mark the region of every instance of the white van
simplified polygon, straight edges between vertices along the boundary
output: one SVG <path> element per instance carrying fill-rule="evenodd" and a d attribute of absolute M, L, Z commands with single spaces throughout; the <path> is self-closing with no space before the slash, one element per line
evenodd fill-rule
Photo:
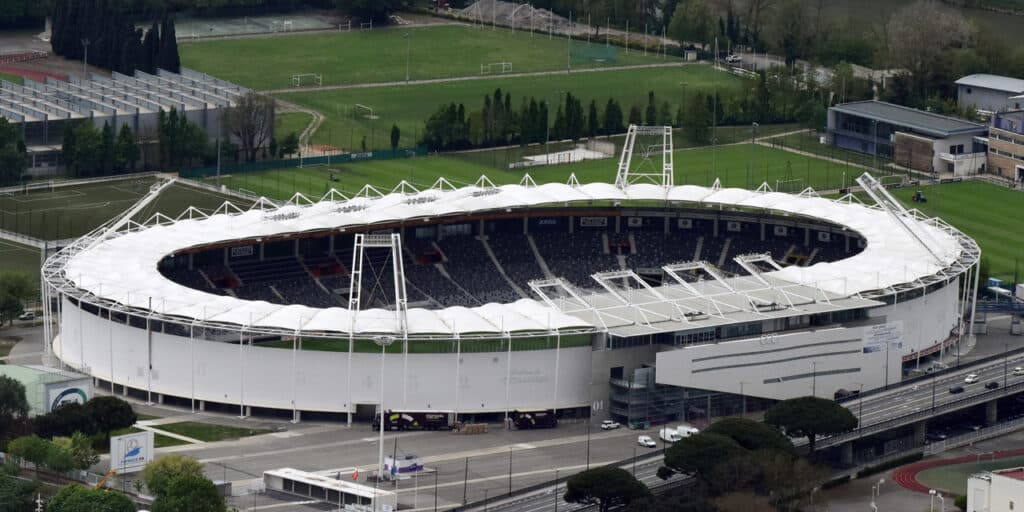
<path fill-rule="evenodd" d="M 663 428 L 659 430 L 659 437 L 664 441 L 674 443 L 679 441 L 684 438 L 679 434 L 678 430 L 671 428 Z"/>
<path fill-rule="evenodd" d="M 676 429 L 681 438 L 685 438 L 695 434 L 699 433 L 699 429 L 695 427 L 688 425 L 679 425 Z"/>

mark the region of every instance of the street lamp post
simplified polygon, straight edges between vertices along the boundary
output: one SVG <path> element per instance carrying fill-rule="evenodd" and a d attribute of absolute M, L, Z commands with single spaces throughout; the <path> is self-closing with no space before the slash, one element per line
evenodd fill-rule
<path fill-rule="evenodd" d="M 750 188 L 750 180 L 753 162 L 755 146 L 756 144 L 756 134 L 759 123 L 755 122 L 751 122 L 751 145 L 747 169 L 747 187 Z"/>
<path fill-rule="evenodd" d="M 858 385 L 858 435 L 861 433 L 863 424 L 862 416 L 863 414 L 863 400 L 862 396 L 863 390 L 863 383 L 855 382 L 853 383 Z"/>
<path fill-rule="evenodd" d="M 377 336 L 372 339 L 382 350 L 382 354 L 380 370 L 380 377 L 379 432 L 379 453 L 377 479 L 379 482 L 382 477 L 383 471 L 384 457 L 383 453 L 384 441 L 385 410 L 384 407 L 384 387 L 385 369 L 384 364 L 385 360 L 386 348 L 396 341 L 393 336 Z M 374 505 L 374 510 L 377 510 L 378 499 L 375 494 Z"/>
<path fill-rule="evenodd" d="M 744 416 L 746 415 L 746 399 L 744 391 L 744 386 L 747 382 L 743 381 L 739 382 L 740 386 L 741 406 L 741 415 Z"/>
<path fill-rule="evenodd" d="M 410 33 L 405 33 L 403 36 L 407 43 L 406 68 L 406 72 L 405 81 L 408 82 L 410 81 L 410 62 L 411 46 L 411 42 Z"/>
<path fill-rule="evenodd" d="M 819 363 L 820 362 L 815 361 L 813 362 L 812 363 L 812 396 L 816 396 L 816 368 Z"/>
<path fill-rule="evenodd" d="M 88 60 L 88 48 L 91 43 L 89 38 L 80 39 L 84 49 L 83 68 L 83 80 L 88 80 L 87 64 Z"/>

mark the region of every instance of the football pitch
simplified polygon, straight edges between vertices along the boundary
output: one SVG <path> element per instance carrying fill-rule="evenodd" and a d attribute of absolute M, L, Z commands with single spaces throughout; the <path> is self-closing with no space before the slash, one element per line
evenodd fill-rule
<path fill-rule="evenodd" d="M 512 108 L 518 112 L 523 101 L 531 97 L 555 105 L 564 101 L 563 92 L 570 92 L 580 99 L 585 111 L 593 99 L 600 113 L 610 97 L 618 100 L 626 117 L 634 104 L 642 110 L 647 106 L 649 91 L 653 91 L 659 107 L 663 101 L 668 101 L 673 116 L 686 94 L 698 91 L 708 93 L 716 86 L 723 95 L 743 86 L 743 79 L 702 64 L 668 68 L 646 68 L 631 70 L 615 70 L 587 73 L 447 82 L 412 85 L 315 91 L 278 95 L 282 99 L 319 111 L 327 118 L 313 137 L 313 142 L 354 151 L 360 151 L 363 136 L 369 149 L 389 148 L 389 133 L 393 124 L 401 129 L 400 147 L 414 146 L 421 136 L 425 122 L 442 105 L 463 103 L 468 114 L 482 109 L 484 98 L 499 88 L 510 95 Z M 374 109 L 369 119 L 363 112 L 355 112 L 356 104 Z M 556 107 L 552 107 L 551 120 L 555 118 Z"/>
<path fill-rule="evenodd" d="M 389 191 L 403 179 L 420 188 L 430 187 L 438 177 L 444 177 L 456 185 L 473 184 L 483 173 L 496 184 L 518 183 L 525 173 L 523 169 L 512 170 L 481 165 L 469 159 L 474 154 L 456 155 L 449 154 L 400 159 L 347 163 L 343 165 L 306 167 L 243 173 L 221 177 L 221 184 L 233 189 L 246 189 L 271 198 L 286 199 L 297 191 L 314 199 L 321 197 L 332 187 L 349 195 L 359 191 L 364 184 L 371 184 L 383 192 Z M 759 145 L 743 143 L 715 148 L 707 147 L 679 150 L 674 153 L 675 184 L 712 185 L 717 177 L 723 186 L 754 188 L 767 181 L 771 187 L 798 192 L 808 186 L 823 190 L 839 188 L 846 185 L 863 171 L 824 160 Z M 616 157 L 570 164 L 536 167 L 526 170 L 536 182 L 566 182 L 573 172 L 581 183 L 599 181 L 614 182 L 617 162 Z M 634 165 L 640 165 L 640 160 L 634 157 Z"/>
<path fill-rule="evenodd" d="M 482 29 L 464 25 L 445 25 L 429 27 L 381 29 L 195 42 L 180 44 L 181 65 L 248 87 L 260 90 L 292 87 L 292 74 L 321 73 L 323 85 L 388 82 L 405 80 L 407 57 L 410 80 L 417 80 L 481 76 L 481 65 L 511 63 L 511 72 L 561 71 L 567 68 L 569 46 L 566 38 L 545 36 L 518 31 Z M 665 62 L 679 57 L 645 56 L 640 52 L 612 48 L 614 59 L 571 63 L 574 68 L 634 65 Z M 591 49 L 603 50 L 603 42 L 593 41 Z M 577 49 L 588 44 L 584 41 L 573 41 Z M 502 66 L 491 66 L 496 73 Z"/>
<path fill-rule="evenodd" d="M 917 203 L 910 200 L 917 188 L 898 189 L 891 192 L 909 208 L 917 208 L 929 216 L 938 216 L 976 240 L 981 248 L 983 258 L 989 262 L 991 274 L 1012 283 L 1017 262 L 1024 260 L 1024 231 L 1020 227 L 1020 212 L 1024 210 L 1024 193 L 980 181 L 965 181 L 957 183 L 920 187 L 927 199 L 927 203 Z"/>

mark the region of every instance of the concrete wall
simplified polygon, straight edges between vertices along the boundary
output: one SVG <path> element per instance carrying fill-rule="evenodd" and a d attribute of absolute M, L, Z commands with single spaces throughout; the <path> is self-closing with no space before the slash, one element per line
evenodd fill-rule
<path fill-rule="evenodd" d="M 378 404 L 380 393 L 380 353 L 353 353 L 349 362 L 349 353 L 282 349 L 199 340 L 153 332 L 151 351 L 148 347 L 146 330 L 108 321 L 89 313 L 82 313 L 65 299 L 59 340 L 53 344 L 56 355 L 74 367 L 86 366 L 82 372 L 129 387 L 187 398 L 250 406 L 285 409 L 307 410 L 354 413 L 356 404 Z M 590 405 L 589 382 L 591 368 L 591 347 L 562 348 L 556 360 L 556 350 L 511 351 L 511 378 L 507 381 L 509 352 L 449 354 L 388 354 L 385 359 L 385 406 L 396 409 L 471 412 L 494 412 L 520 408 L 563 408 Z M 147 375 L 147 361 L 152 361 L 152 371 Z"/>
<path fill-rule="evenodd" d="M 740 393 L 740 381 L 744 384 L 744 394 L 773 399 L 786 399 L 813 393 L 820 397 L 831 398 L 836 390 L 871 389 L 901 380 L 902 356 L 917 352 L 946 339 L 956 323 L 957 287 L 951 284 L 934 293 L 905 302 L 870 310 L 867 325 L 837 327 L 761 336 L 707 345 L 695 345 L 657 353 L 657 383 L 735 393 Z M 872 325 L 902 326 L 902 338 L 894 344 L 871 345 L 868 333 Z"/>
<path fill-rule="evenodd" d="M 608 398 L 611 390 L 609 382 L 611 368 L 623 366 L 623 374 L 627 379 L 635 369 L 647 363 L 655 363 L 657 351 L 664 347 L 660 345 L 646 345 L 640 346 L 609 350 L 597 350 L 592 353 L 592 368 L 589 382 L 592 401 L 592 415 L 597 420 L 602 420 L 609 417 L 609 407 Z"/>
<path fill-rule="evenodd" d="M 994 174 L 1010 178 L 1020 182 L 1023 178 L 1024 170 L 1024 135 L 992 127 L 990 128 L 988 162 L 988 172 Z"/>

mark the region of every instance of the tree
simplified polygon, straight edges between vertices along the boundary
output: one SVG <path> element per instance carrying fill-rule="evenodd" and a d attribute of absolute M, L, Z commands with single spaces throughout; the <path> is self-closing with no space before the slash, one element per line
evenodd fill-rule
<path fill-rule="evenodd" d="M 0 448 L 2 448 L 6 440 L 12 431 L 15 421 L 27 417 L 29 409 L 29 405 L 27 401 L 25 388 L 22 383 L 5 375 L 0 375 Z"/>
<path fill-rule="evenodd" d="M 224 501 L 213 482 L 204 476 L 192 474 L 184 474 L 173 477 L 169 482 L 165 491 L 158 494 L 152 506 L 152 512 L 175 512 L 186 510 L 193 512 L 223 512 L 227 509 Z"/>
<path fill-rule="evenodd" d="M 7 452 L 16 457 L 32 463 L 38 477 L 39 468 L 45 464 L 50 454 L 50 447 L 51 443 L 35 435 L 31 435 L 11 440 L 7 446 Z"/>
<path fill-rule="evenodd" d="M 741 447 L 749 451 L 766 450 L 774 450 L 786 453 L 793 453 L 793 444 L 778 429 L 773 426 L 760 422 L 738 417 L 721 419 L 711 425 L 703 432 L 716 434 L 731 438 Z"/>
<path fill-rule="evenodd" d="M 706 96 L 702 94 L 690 94 L 689 104 L 685 113 L 685 125 L 689 132 L 691 140 L 698 143 L 703 144 L 710 142 L 711 138 L 711 113 L 707 106 Z"/>
<path fill-rule="evenodd" d="M 950 49 L 960 47 L 965 44 L 970 35 L 970 28 L 963 16 L 953 10 L 943 9 L 935 0 L 919 0 L 898 10 L 890 17 L 885 29 L 886 45 L 889 51 L 890 64 L 894 67 L 908 70 L 913 90 L 923 96 L 930 83 L 948 89 L 949 66 L 945 65 L 949 59 Z"/>
<path fill-rule="evenodd" d="M 126 496 L 117 492 L 111 492 L 105 489 L 91 489 L 78 484 L 69 484 L 62 488 L 47 504 L 46 512 L 135 512 L 135 504 Z"/>
<path fill-rule="evenodd" d="M 117 154 L 113 129 L 105 120 L 101 131 L 100 144 L 100 165 L 102 174 L 107 175 L 111 174 L 114 167 Z"/>
<path fill-rule="evenodd" d="M 593 138 L 600 132 L 601 126 L 600 120 L 595 99 L 590 101 L 588 109 L 586 134 L 589 138 Z"/>
<path fill-rule="evenodd" d="M 390 140 L 392 151 L 397 150 L 400 141 L 401 133 L 399 128 L 397 124 L 393 124 L 390 134 Z"/>
<path fill-rule="evenodd" d="M 285 155 L 289 155 L 297 153 L 299 145 L 299 136 L 293 131 L 286 135 L 284 139 L 282 139 L 278 146 L 279 157 L 284 157 Z"/>
<path fill-rule="evenodd" d="M 401 0 L 337 0 L 337 5 L 352 15 L 365 20 L 371 20 L 378 23 L 386 23 L 390 14 L 401 7 Z"/>
<path fill-rule="evenodd" d="M 683 439 L 669 447 L 665 452 L 664 465 L 672 471 L 695 475 L 700 479 L 706 482 L 710 482 L 712 470 L 723 461 L 743 454 L 744 450 L 735 440 L 719 434 L 702 432 Z"/>
<path fill-rule="evenodd" d="M 69 436 L 76 432 L 80 432 L 89 435 L 97 433 L 97 427 L 93 417 L 85 405 L 78 403 L 66 403 L 44 415 L 37 416 L 33 422 L 34 431 L 38 435 L 45 438 L 51 438 L 57 436 Z"/>
<path fill-rule="evenodd" d="M 180 60 L 177 43 L 175 25 L 173 19 L 165 14 L 161 24 L 161 28 L 159 48 L 160 48 L 159 55 L 160 68 L 169 71 L 176 73 L 180 73 Z"/>
<path fill-rule="evenodd" d="M 606 104 L 603 119 L 603 128 L 604 134 L 609 135 L 622 132 L 625 128 L 623 121 L 623 113 L 620 104 L 615 100 L 610 98 Z"/>
<path fill-rule="evenodd" d="M 4 118 L 0 118 L 0 186 L 20 182 L 28 163 L 26 148 L 20 135 L 13 125 Z"/>
<path fill-rule="evenodd" d="M 649 91 L 648 96 L 648 102 L 647 106 L 645 110 L 645 120 L 647 125 L 653 126 L 657 124 L 657 109 L 655 100 L 655 96 L 653 91 Z"/>
<path fill-rule="evenodd" d="M 92 448 L 92 442 L 91 438 L 79 432 L 75 432 L 71 437 L 54 437 L 53 443 L 68 453 L 70 457 L 71 467 L 75 469 L 86 470 L 100 461 L 100 457 Z"/>
<path fill-rule="evenodd" d="M 800 0 L 786 0 L 777 10 L 779 20 L 778 24 L 779 38 L 778 44 L 784 55 L 786 67 L 792 67 L 798 59 L 806 57 L 810 44 L 811 35 L 808 33 L 810 25 L 804 3 Z"/>
<path fill-rule="evenodd" d="M 641 111 L 639 107 L 633 104 L 630 109 L 629 114 L 628 121 L 630 125 L 642 125 L 642 116 Z"/>
<path fill-rule="evenodd" d="M 273 126 L 275 103 L 273 98 L 251 91 L 236 100 L 235 104 L 225 109 L 224 116 L 228 129 L 240 142 L 247 161 L 254 161 L 258 150 L 269 141 L 273 133 Z"/>
<path fill-rule="evenodd" d="M 765 423 L 779 427 L 792 437 L 807 437 L 810 452 L 814 451 L 816 437 L 820 435 L 829 435 L 849 431 L 857 426 L 857 419 L 849 410 L 833 401 L 817 397 L 807 396 L 782 401 L 771 407 L 765 414 L 764 419 Z"/>
<path fill-rule="evenodd" d="M 147 463 L 142 472 L 142 478 L 150 492 L 157 496 L 168 493 L 171 481 L 178 477 L 187 476 L 203 477 L 203 466 L 196 459 L 186 456 L 170 454 Z"/>
<path fill-rule="evenodd" d="M 98 432 L 104 433 L 108 442 L 110 438 L 110 431 L 129 427 L 136 423 L 137 417 L 130 404 L 123 399 L 113 396 L 98 396 L 90 399 L 86 404 L 86 408 L 95 423 Z"/>
<path fill-rule="evenodd" d="M 117 143 L 117 158 L 119 166 L 130 171 L 135 169 L 136 162 L 141 158 L 141 152 L 139 147 L 131 130 L 127 124 L 123 124 L 119 133 Z"/>
<path fill-rule="evenodd" d="M 583 471 L 567 479 L 564 500 L 571 503 L 598 503 L 600 512 L 606 512 L 612 508 L 628 504 L 635 500 L 641 499 L 649 496 L 650 492 L 645 485 L 637 480 L 628 472 L 620 468 L 612 466 L 606 466 Z"/>
<path fill-rule="evenodd" d="M 10 475 L 5 472 L 0 472 L 0 512 L 23 512 L 27 510 L 32 510 L 32 498 L 34 497 L 37 484 L 33 482 L 29 482 L 13 477 L 17 475 Z"/>
<path fill-rule="evenodd" d="M 709 42 L 715 23 L 710 8 L 705 0 L 688 0 L 677 5 L 668 26 L 668 35 L 681 42 L 689 42 L 703 44 Z"/>

